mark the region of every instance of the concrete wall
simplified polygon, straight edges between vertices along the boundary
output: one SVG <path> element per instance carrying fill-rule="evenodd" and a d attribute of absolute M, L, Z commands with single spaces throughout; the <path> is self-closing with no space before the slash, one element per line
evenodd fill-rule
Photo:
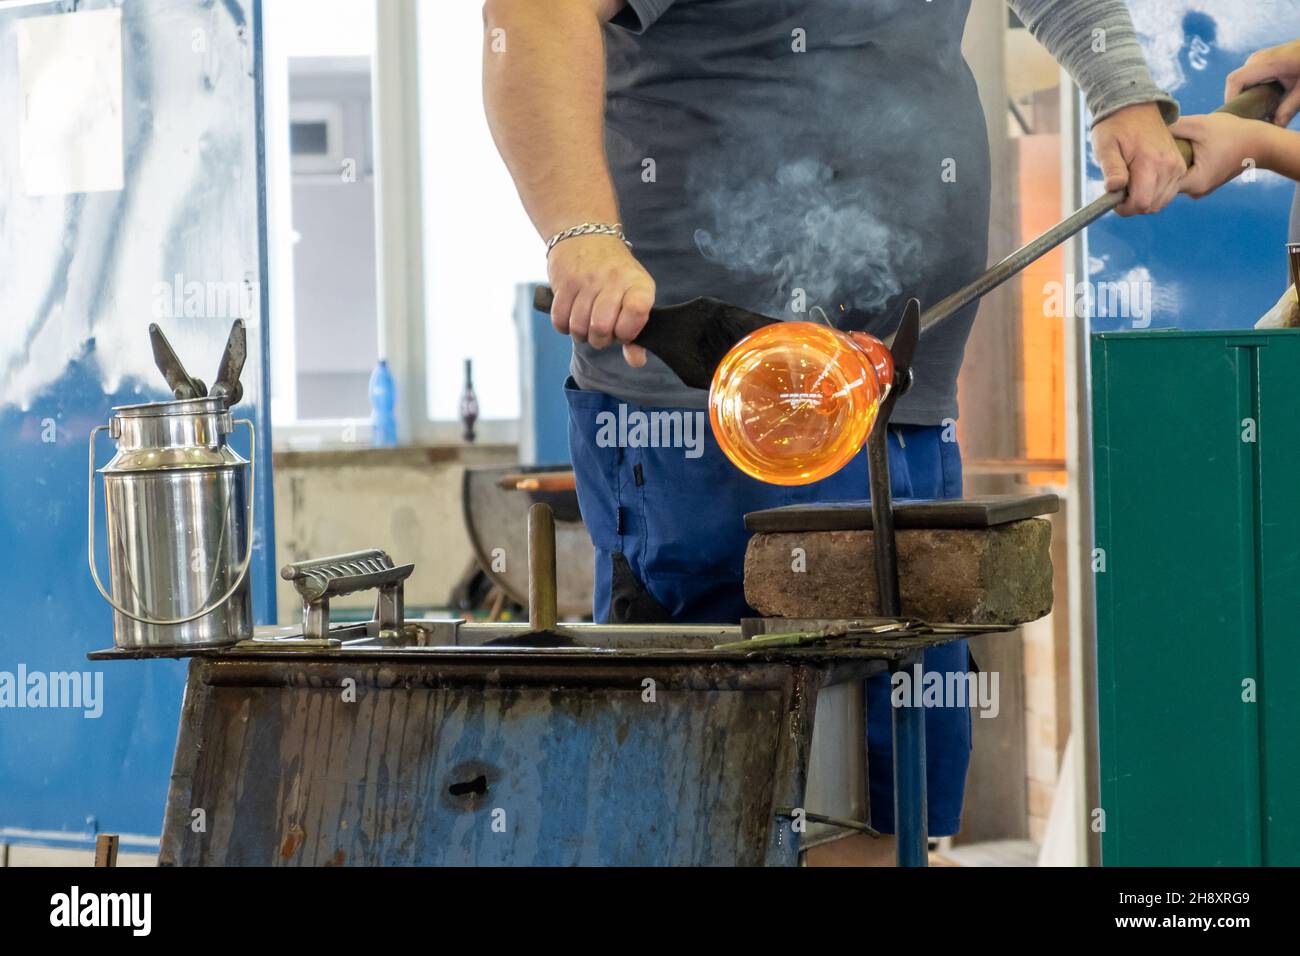
<path fill-rule="evenodd" d="M 442 607 L 472 558 L 461 510 L 461 482 L 466 467 L 507 464 L 518 459 L 514 446 L 436 447 L 438 448 L 355 449 L 319 452 L 280 452 L 274 458 L 277 568 L 294 561 L 374 547 L 385 549 L 397 563 L 415 563 L 416 569 L 406 585 L 405 599 L 408 608 Z M 300 622 L 301 605 L 291 586 L 279 580 L 277 593 L 280 623 Z M 370 608 L 374 603 L 372 591 L 334 601 L 337 608 Z"/>

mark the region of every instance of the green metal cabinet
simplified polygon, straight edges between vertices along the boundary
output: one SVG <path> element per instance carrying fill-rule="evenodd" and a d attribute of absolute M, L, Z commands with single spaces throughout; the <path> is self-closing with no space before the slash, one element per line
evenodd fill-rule
<path fill-rule="evenodd" d="M 1150 331 L 1093 335 L 1092 362 L 1099 724 L 1104 865 L 1300 865 L 1300 330 L 1239 332 Z"/>

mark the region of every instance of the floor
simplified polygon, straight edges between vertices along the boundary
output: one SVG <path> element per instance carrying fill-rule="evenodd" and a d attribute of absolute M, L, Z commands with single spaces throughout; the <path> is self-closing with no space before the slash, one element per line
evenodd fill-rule
<path fill-rule="evenodd" d="M 943 856 L 950 865 L 970 867 L 1036 867 L 1039 854 L 1039 845 L 1027 840 L 1005 840 L 956 846 L 943 850 Z"/>
<path fill-rule="evenodd" d="M 1 844 L 0 849 L 0 866 L 19 867 L 65 867 L 94 866 L 94 849 L 51 848 L 8 844 Z M 157 853 L 119 852 L 118 867 L 152 867 L 156 865 Z"/>
<path fill-rule="evenodd" d="M 929 866 L 954 867 L 1035 867 L 1040 850 L 1037 845 L 1028 840 L 1006 840 L 956 846 L 951 846 L 947 840 L 930 851 Z M 820 845 L 805 853 L 805 865 L 813 867 L 885 867 L 894 866 L 895 845 L 891 837 L 873 838 L 863 835 L 855 835 Z"/>
<path fill-rule="evenodd" d="M 1030 841 L 1008 840 L 944 848 L 931 853 L 930 866 L 989 867 L 1036 867 L 1039 847 Z M 810 852 L 809 866 L 845 867 L 869 865 L 884 866 L 891 865 L 886 856 L 892 851 L 892 843 L 886 848 L 867 837 L 852 837 L 823 845 Z M 88 849 L 64 849 L 0 844 L 0 866 L 21 867 L 72 867 L 93 865 L 93 851 Z M 124 867 L 151 867 L 156 865 L 156 853 L 119 853 L 118 865 Z"/>

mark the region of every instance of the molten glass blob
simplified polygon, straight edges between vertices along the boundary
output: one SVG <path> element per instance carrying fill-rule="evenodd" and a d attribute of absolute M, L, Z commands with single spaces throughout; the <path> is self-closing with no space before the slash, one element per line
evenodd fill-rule
<path fill-rule="evenodd" d="M 805 322 L 777 322 L 748 335 L 730 350 L 714 374 L 709 399 L 712 430 L 724 453 L 742 471 L 758 480 L 777 485 L 807 485 L 836 473 L 861 450 L 875 422 L 881 402 L 893 380 L 893 359 L 884 343 L 864 333 L 844 333 L 822 325 Z"/>

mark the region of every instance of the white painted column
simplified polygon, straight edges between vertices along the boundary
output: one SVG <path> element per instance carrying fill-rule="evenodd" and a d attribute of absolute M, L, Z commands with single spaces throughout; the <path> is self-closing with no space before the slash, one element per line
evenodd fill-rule
<path fill-rule="evenodd" d="M 421 442 L 429 435 L 424 358 L 425 348 L 424 269 L 421 218 L 422 203 L 417 10 L 417 0 L 380 0 L 375 4 L 377 20 L 376 54 L 373 72 L 379 349 L 381 357 L 386 358 L 397 382 L 397 424 L 400 443 Z"/>

